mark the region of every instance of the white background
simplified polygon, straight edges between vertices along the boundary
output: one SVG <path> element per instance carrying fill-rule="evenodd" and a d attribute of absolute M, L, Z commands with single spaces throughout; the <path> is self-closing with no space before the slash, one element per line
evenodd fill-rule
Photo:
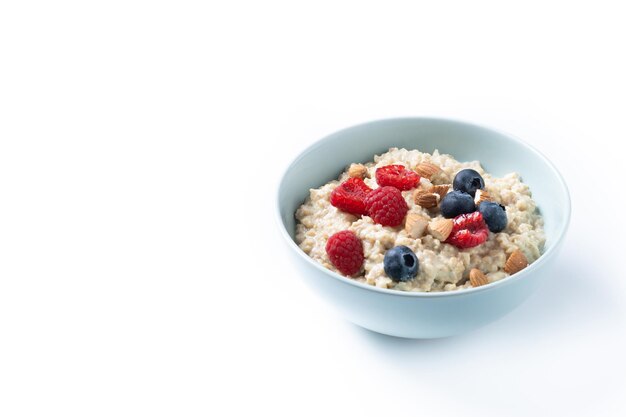
<path fill-rule="evenodd" d="M 0 416 L 220 416 L 224 415 L 619 416 L 626 414 L 626 312 L 624 160 L 626 76 L 624 15 L 616 2 L 449 2 L 351 2 L 7 1 L 0 4 Z M 474 333 L 442 340 L 410 341 L 376 335 L 345 322 L 304 286 L 289 263 L 274 220 L 273 196 L 280 173 L 301 149 L 335 130 L 372 119 L 415 115 L 454 117 L 511 132 L 539 148 L 560 168 L 572 191 L 573 215 L 568 239 L 558 261 L 560 271 L 516 312 Z"/>

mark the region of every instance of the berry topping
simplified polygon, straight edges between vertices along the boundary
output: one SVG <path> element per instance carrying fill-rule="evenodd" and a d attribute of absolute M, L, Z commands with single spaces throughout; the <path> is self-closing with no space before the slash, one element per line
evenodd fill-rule
<path fill-rule="evenodd" d="M 399 226 L 402 222 L 408 210 L 408 206 L 404 198 L 401 193 L 397 188 L 389 186 L 384 186 L 374 190 L 368 194 L 365 200 L 366 208 L 369 215 L 375 222 L 384 226 Z"/>
<path fill-rule="evenodd" d="M 384 271 L 393 281 L 407 281 L 413 278 L 417 275 L 419 268 L 419 262 L 414 252 L 406 246 L 398 246 L 386 251 L 384 258 Z"/>
<path fill-rule="evenodd" d="M 453 189 L 455 190 L 464 192 L 474 197 L 476 190 L 483 189 L 485 185 L 483 179 L 480 174 L 476 171 L 472 169 L 463 169 L 457 173 L 453 181 Z"/>
<path fill-rule="evenodd" d="M 365 205 L 365 197 L 372 191 L 361 178 L 350 178 L 342 183 L 332 191 L 330 198 L 330 203 L 342 211 L 356 215 L 363 215 L 367 213 Z"/>
<path fill-rule="evenodd" d="M 446 194 L 441 201 L 440 206 L 440 213 L 446 218 L 452 218 L 462 214 L 470 213 L 475 211 L 475 204 L 473 199 L 470 195 L 460 191 L 451 191 Z"/>
<path fill-rule="evenodd" d="M 377 183 L 382 187 L 387 186 L 391 186 L 403 191 L 409 190 L 416 187 L 420 182 L 420 176 L 412 170 L 407 170 L 403 165 L 387 165 L 389 166 L 384 166 L 377 169 L 375 174 Z"/>
<path fill-rule="evenodd" d="M 505 211 L 505 207 L 497 203 L 489 201 L 484 201 L 479 205 L 478 209 L 482 216 L 490 231 L 494 233 L 500 232 L 506 228 L 507 224 L 507 216 Z"/>
<path fill-rule="evenodd" d="M 333 234 L 328 240 L 326 246 L 326 251 L 331 262 L 341 273 L 348 276 L 353 275 L 359 272 L 363 263 L 364 255 L 362 243 L 354 232 L 346 230 Z"/>
<path fill-rule="evenodd" d="M 454 218 L 454 223 L 452 231 L 445 242 L 453 245 L 461 249 L 469 248 L 477 246 L 485 242 L 488 237 L 489 231 L 480 212 L 472 212 L 474 213 L 460 215 Z"/>

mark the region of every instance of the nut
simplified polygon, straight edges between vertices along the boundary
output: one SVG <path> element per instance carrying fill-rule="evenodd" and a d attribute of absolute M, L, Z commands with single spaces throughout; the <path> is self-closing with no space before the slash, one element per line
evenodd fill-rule
<path fill-rule="evenodd" d="M 416 190 L 413 195 L 414 202 L 422 207 L 427 208 L 433 208 L 437 206 L 440 198 L 438 194 L 430 193 L 423 190 Z"/>
<path fill-rule="evenodd" d="M 362 179 L 368 176 L 368 171 L 366 167 L 364 165 L 360 164 L 351 164 L 348 170 L 348 173 L 349 177 L 360 178 Z"/>
<path fill-rule="evenodd" d="M 514 250 L 506 261 L 504 269 L 506 273 L 512 275 L 524 269 L 528 265 L 528 261 L 526 257 L 523 252 L 518 249 Z"/>
<path fill-rule="evenodd" d="M 489 281 L 486 275 L 479 270 L 479 269 L 474 268 L 470 270 L 469 277 L 470 282 L 472 286 L 473 287 L 477 287 L 488 284 L 490 282 Z"/>
<path fill-rule="evenodd" d="M 430 222 L 428 226 L 428 230 L 432 236 L 441 241 L 445 241 L 449 236 L 453 228 L 453 219 L 437 219 Z"/>
<path fill-rule="evenodd" d="M 428 191 L 428 192 L 438 194 L 440 197 L 440 199 L 444 199 L 442 198 L 447 194 L 449 190 L 451 185 L 449 184 L 443 184 L 441 185 L 433 185 Z"/>
<path fill-rule="evenodd" d="M 486 190 L 482 189 L 477 189 L 479 190 L 476 190 L 474 201 L 476 206 L 485 201 L 493 201 L 492 197 L 490 195 Z"/>
<path fill-rule="evenodd" d="M 422 177 L 426 178 L 430 180 L 432 176 L 442 170 L 436 165 L 429 163 L 425 162 L 419 164 L 415 167 L 414 171 Z"/>
<path fill-rule="evenodd" d="M 428 225 L 428 218 L 415 213 L 409 213 L 406 218 L 405 226 L 405 230 L 409 236 L 415 239 L 423 236 L 425 230 Z"/>

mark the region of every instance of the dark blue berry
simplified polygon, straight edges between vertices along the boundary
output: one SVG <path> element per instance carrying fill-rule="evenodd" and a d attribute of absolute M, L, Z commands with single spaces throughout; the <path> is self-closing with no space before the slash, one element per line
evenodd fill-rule
<path fill-rule="evenodd" d="M 413 278 L 417 275 L 419 268 L 419 262 L 414 252 L 406 246 L 398 246 L 386 251 L 384 258 L 384 271 L 393 281 L 407 281 Z"/>
<path fill-rule="evenodd" d="M 473 198 L 468 194 L 461 191 L 452 191 L 447 193 L 441 201 L 440 206 L 440 213 L 446 218 L 453 218 L 461 214 L 471 213 L 475 211 L 475 204 Z"/>
<path fill-rule="evenodd" d="M 494 202 L 485 201 L 485 202 L 480 203 L 478 209 L 486 223 L 490 231 L 494 233 L 500 232 L 506 228 L 507 224 L 507 216 L 505 211 L 505 207 L 501 205 Z"/>
<path fill-rule="evenodd" d="M 483 189 L 485 185 L 483 179 L 480 174 L 476 171 L 472 169 L 465 169 L 458 172 L 455 177 L 453 181 L 453 189 L 455 190 L 464 192 L 474 197 L 477 189 Z"/>

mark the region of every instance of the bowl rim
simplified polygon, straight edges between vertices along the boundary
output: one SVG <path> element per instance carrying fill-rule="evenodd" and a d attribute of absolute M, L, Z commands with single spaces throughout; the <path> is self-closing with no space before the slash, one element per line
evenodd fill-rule
<path fill-rule="evenodd" d="M 571 199 L 568 188 L 563 177 L 556 167 L 546 156 L 533 146 L 525 142 L 516 136 L 501 130 L 458 119 L 439 117 L 429 117 L 416 116 L 412 117 L 385 118 L 356 124 L 330 133 L 303 149 L 281 173 L 275 197 L 276 208 L 275 215 L 281 234 L 291 249 L 307 263 L 328 276 L 355 287 L 387 295 L 423 298 L 454 297 L 471 295 L 480 292 L 493 290 L 497 287 L 509 285 L 523 278 L 539 268 L 555 255 L 561 247 L 569 227 L 571 215 Z M 467 127 L 483 129 L 496 133 L 527 148 L 540 160 L 548 166 L 558 181 L 566 198 L 566 203 L 562 208 L 564 220 L 561 227 L 556 233 L 552 244 L 537 260 L 521 271 L 513 275 L 486 285 L 454 291 L 422 292 L 414 292 L 383 288 L 360 282 L 337 273 L 326 268 L 303 252 L 289 234 L 281 218 L 280 199 L 281 191 L 287 173 L 307 154 L 322 145 L 333 140 L 335 136 L 343 132 L 357 127 L 362 128 L 378 124 L 418 120 L 460 125 Z"/>

